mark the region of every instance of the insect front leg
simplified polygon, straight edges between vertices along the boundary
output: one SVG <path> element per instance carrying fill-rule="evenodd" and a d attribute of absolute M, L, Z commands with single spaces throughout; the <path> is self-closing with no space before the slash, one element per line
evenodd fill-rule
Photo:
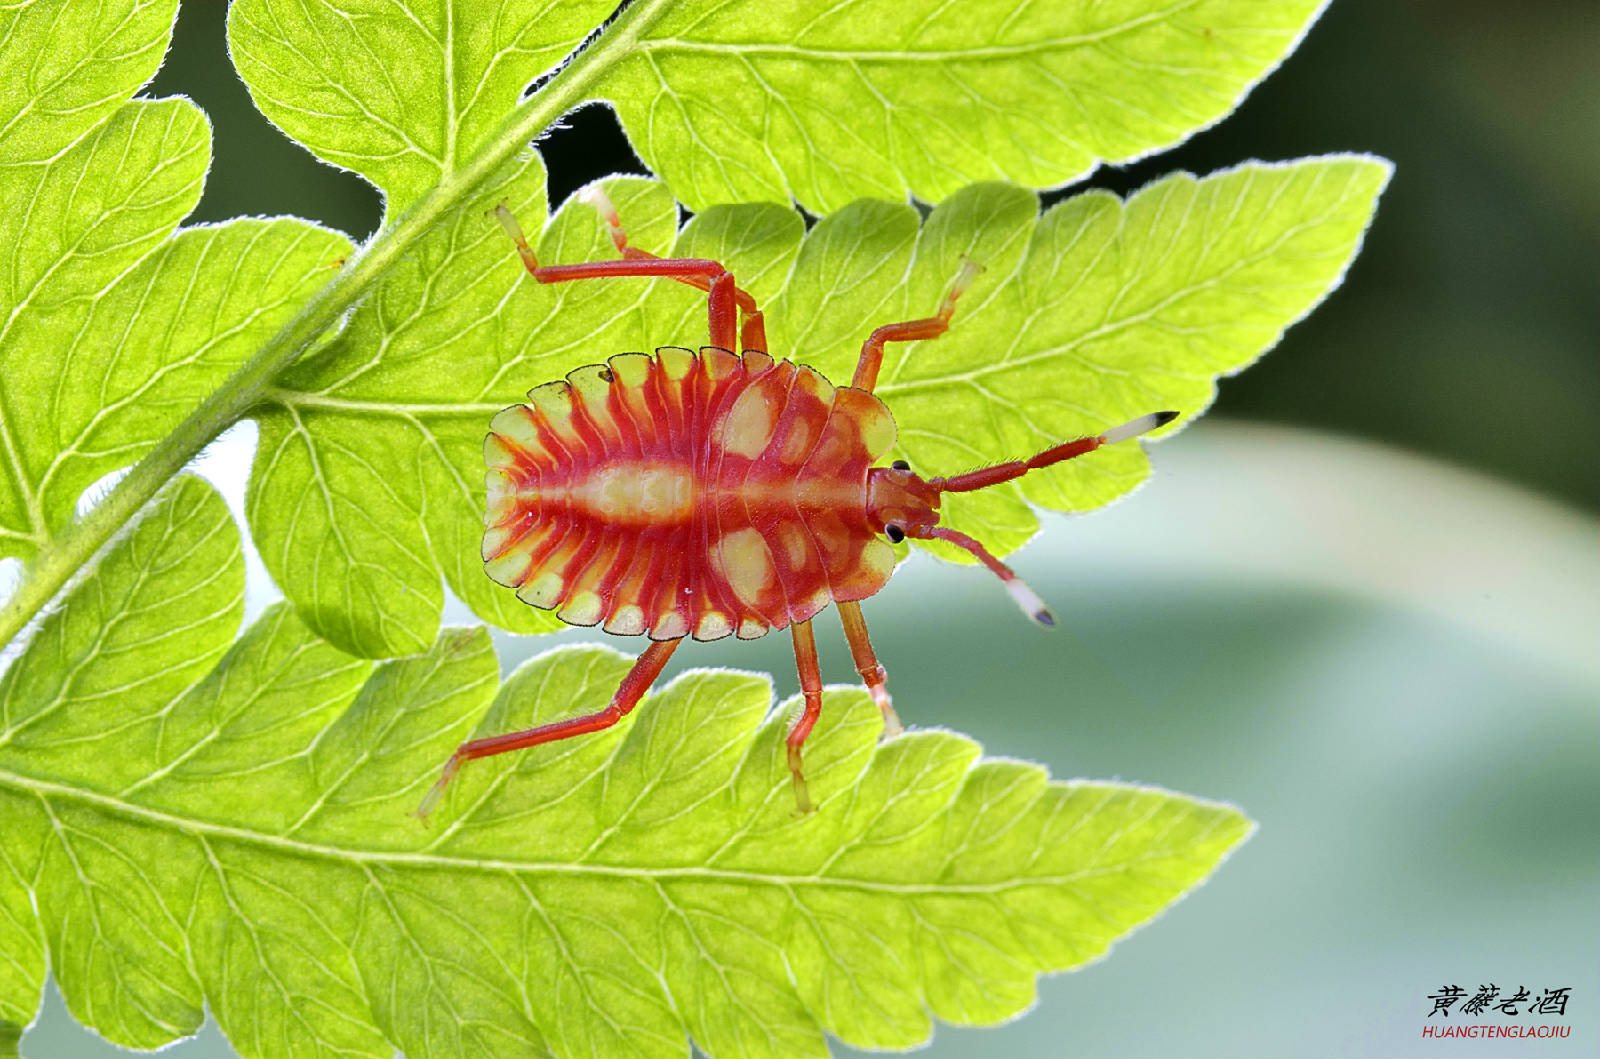
<path fill-rule="evenodd" d="M 892 737 L 903 732 L 903 726 L 892 705 L 886 685 L 886 672 L 876 658 L 859 604 L 854 602 L 838 603 L 838 609 L 856 668 L 866 683 L 869 693 L 882 712 L 885 723 L 885 737 Z"/>
<path fill-rule="evenodd" d="M 802 769 L 802 746 L 817 721 L 821 709 L 822 687 L 817 651 L 811 621 L 794 622 L 791 628 L 797 668 L 804 698 L 804 710 L 791 729 L 786 741 L 788 762 L 791 773 L 798 812 L 803 814 L 813 811 Z"/>
<path fill-rule="evenodd" d="M 983 268 L 965 257 L 956 279 L 933 317 L 884 325 L 875 329 L 864 344 L 851 384 L 854 388 L 872 391 L 875 387 L 882 360 L 885 345 L 889 342 L 905 342 L 935 338 L 946 332 L 957 300 Z"/>
<path fill-rule="evenodd" d="M 654 642 L 641 654 L 614 694 L 608 706 L 596 712 L 503 735 L 473 740 L 462 744 L 448 760 L 440 777 L 429 791 L 414 814 L 425 821 L 436 805 L 446 787 L 467 761 L 530 747 L 608 728 L 632 711 L 653 683 L 680 642 L 675 639 Z"/>
<path fill-rule="evenodd" d="M 618 252 L 626 259 L 659 259 L 654 255 L 630 245 L 618 211 L 601 187 L 592 185 L 579 194 L 579 198 L 597 211 L 605 222 L 611 239 Z M 750 350 L 768 351 L 768 343 L 764 326 L 764 316 L 757 307 L 752 295 L 734 285 L 732 297 L 745 318 L 739 332 L 739 346 L 725 345 L 714 338 L 712 344 L 721 346 L 731 351 Z M 682 282 L 715 293 L 713 286 L 699 279 L 679 277 Z M 717 330 L 716 311 L 713 307 L 711 332 L 715 335 Z"/>
<path fill-rule="evenodd" d="M 732 273 L 718 262 L 702 259 L 664 258 L 631 246 L 617 209 L 601 188 L 592 185 L 578 197 L 597 211 L 608 228 L 610 238 L 623 260 L 585 263 L 569 266 L 540 266 L 519 225 L 503 203 L 494 210 L 498 220 L 515 243 L 527 270 L 542 283 L 603 276 L 665 276 L 710 293 L 709 328 L 711 344 L 731 351 L 750 350 L 768 351 L 763 316 L 751 294 L 737 286 Z"/>
<path fill-rule="evenodd" d="M 737 353 L 738 334 L 736 297 L 738 290 L 732 273 L 725 272 L 711 281 L 708 303 L 710 345 Z"/>

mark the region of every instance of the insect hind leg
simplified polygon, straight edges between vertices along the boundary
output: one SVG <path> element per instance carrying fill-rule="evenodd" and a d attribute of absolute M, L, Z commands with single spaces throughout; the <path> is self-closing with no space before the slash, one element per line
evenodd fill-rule
<path fill-rule="evenodd" d="M 599 711 L 503 735 L 472 740 L 462 744 L 451 756 L 439 777 L 413 815 L 425 821 L 436 806 L 445 789 L 467 761 L 531 747 L 608 728 L 632 711 L 656 679 L 681 640 L 655 641 L 640 655 L 605 708 Z"/>
<path fill-rule="evenodd" d="M 813 810 L 802 768 L 802 747 L 820 715 L 822 696 L 822 686 L 817 652 L 811 621 L 794 622 L 791 631 L 798 673 L 804 699 L 804 710 L 791 729 L 786 740 L 788 764 L 791 774 L 798 813 L 805 814 Z"/>
<path fill-rule="evenodd" d="M 892 704 L 886 685 L 886 671 L 876 658 L 859 604 L 855 602 L 840 602 L 838 609 L 855 665 L 866 684 L 869 693 L 882 712 L 885 724 L 885 737 L 898 736 L 904 728 Z"/>

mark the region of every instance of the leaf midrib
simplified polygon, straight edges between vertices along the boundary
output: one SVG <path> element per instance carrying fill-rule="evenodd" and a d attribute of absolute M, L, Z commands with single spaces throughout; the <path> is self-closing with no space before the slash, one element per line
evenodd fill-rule
<path fill-rule="evenodd" d="M 1000 59 L 1086 46 L 1117 37 L 1151 23 L 1167 19 L 1198 4 L 1201 0 L 1181 0 L 1169 7 L 1091 32 L 1008 45 L 1001 44 L 972 47 L 931 47 L 925 50 L 813 48 L 802 44 L 744 41 L 699 41 L 680 38 L 658 38 L 642 40 L 638 50 L 645 52 L 694 52 L 743 57 L 759 55 L 844 62 L 879 61 L 942 63 L 962 59 Z"/>
<path fill-rule="evenodd" d="M 611 66 L 636 49 L 644 32 L 672 6 L 669 0 L 641 0 L 628 6 L 611 26 L 570 60 L 532 99 L 516 108 L 468 165 L 456 169 L 364 246 L 358 247 L 337 277 L 315 293 L 297 315 L 258 348 L 252 356 L 202 401 L 197 409 L 163 439 L 86 516 L 75 521 L 35 554 L 26 577 L 0 605 L 0 641 L 8 642 L 22 635 L 34 617 L 84 568 L 115 533 L 134 518 L 169 480 L 210 442 L 260 404 L 261 395 L 283 371 L 371 290 L 380 278 L 448 213 L 481 187 L 559 115 L 583 100 Z"/>
<path fill-rule="evenodd" d="M 85 788 L 0 770 L 0 786 L 30 792 L 48 805 L 51 800 L 73 802 L 104 812 L 171 830 L 196 838 L 216 838 L 255 846 L 290 855 L 330 861 L 343 865 L 438 868 L 461 872 L 566 875 L 639 880 L 694 879 L 788 888 L 817 886 L 905 896 L 983 895 L 1041 886 L 1067 886 L 1098 876 L 1122 872 L 1141 862 L 1182 855 L 1182 851 L 1162 848 L 1105 867 L 1088 867 L 1068 874 L 1027 876 L 998 883 L 891 883 L 880 880 L 837 876 L 791 875 L 697 866 L 663 866 L 637 867 L 575 862 L 506 860 L 411 851 L 344 848 L 289 838 L 249 828 L 198 820 L 131 802 Z M 1220 816 L 1204 834 L 1186 844 L 1201 845 L 1223 822 Z"/>

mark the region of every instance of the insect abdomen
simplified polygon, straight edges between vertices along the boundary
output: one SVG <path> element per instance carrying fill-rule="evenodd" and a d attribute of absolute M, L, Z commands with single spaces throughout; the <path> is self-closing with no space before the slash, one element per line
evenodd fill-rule
<path fill-rule="evenodd" d="M 654 357 L 626 353 L 530 391 L 530 401 L 497 414 L 485 443 L 489 492 L 483 553 L 488 573 L 534 607 L 555 608 L 562 620 L 622 634 L 713 639 L 733 633 L 748 639 L 808 618 L 832 600 L 861 599 L 879 589 L 893 567 L 893 552 L 865 522 L 866 468 L 893 443 L 893 424 L 882 404 L 862 391 L 835 389 L 813 370 L 755 353 L 663 348 Z"/>

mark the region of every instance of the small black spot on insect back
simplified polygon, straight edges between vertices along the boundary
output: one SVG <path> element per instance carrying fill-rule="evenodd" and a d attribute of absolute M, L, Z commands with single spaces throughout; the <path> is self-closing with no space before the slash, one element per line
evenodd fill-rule
<path fill-rule="evenodd" d="M 904 471 L 909 471 L 910 469 L 908 462 L 904 460 L 895 460 L 891 465 L 893 469 Z"/>
<path fill-rule="evenodd" d="M 602 368 L 598 373 L 599 377 L 604 381 L 608 383 L 614 382 L 614 374 L 610 368 Z"/>
<path fill-rule="evenodd" d="M 885 526 L 885 534 L 890 541 L 897 544 L 903 541 L 905 536 L 903 529 L 896 525 L 890 524 Z"/>

